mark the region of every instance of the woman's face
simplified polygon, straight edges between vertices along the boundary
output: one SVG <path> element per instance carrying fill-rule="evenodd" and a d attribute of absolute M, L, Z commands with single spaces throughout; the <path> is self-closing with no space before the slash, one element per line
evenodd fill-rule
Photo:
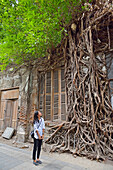
<path fill-rule="evenodd" d="M 42 114 L 39 110 L 38 112 L 38 116 L 41 117 L 42 115 Z"/>

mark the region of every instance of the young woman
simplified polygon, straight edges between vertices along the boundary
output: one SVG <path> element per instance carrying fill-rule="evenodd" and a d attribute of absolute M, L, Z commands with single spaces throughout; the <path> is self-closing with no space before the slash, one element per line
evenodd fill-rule
<path fill-rule="evenodd" d="M 33 121 L 34 125 L 34 141 L 33 156 L 33 164 L 37 165 L 43 163 L 39 160 L 41 148 L 43 137 L 44 139 L 44 134 L 45 126 L 44 119 L 42 117 L 42 113 L 39 111 L 35 111 L 34 116 L 34 123 Z"/>

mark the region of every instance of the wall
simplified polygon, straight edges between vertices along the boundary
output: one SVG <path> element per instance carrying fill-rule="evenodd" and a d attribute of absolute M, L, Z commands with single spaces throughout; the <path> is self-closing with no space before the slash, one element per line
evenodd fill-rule
<path fill-rule="evenodd" d="M 33 114 L 37 107 L 37 73 L 36 69 L 24 67 L 14 73 L 13 72 L 8 70 L 7 72 L 1 73 L 0 74 L 0 90 L 13 88 L 14 87 L 19 87 L 19 92 L 18 107 L 18 111 L 17 115 L 18 119 L 17 135 L 18 141 L 22 141 L 23 142 L 27 140 L 30 128 L 31 123 L 33 119 Z"/>

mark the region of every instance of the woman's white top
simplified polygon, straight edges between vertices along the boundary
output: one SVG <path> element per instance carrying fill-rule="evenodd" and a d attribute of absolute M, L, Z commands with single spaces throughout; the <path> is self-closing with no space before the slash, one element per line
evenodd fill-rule
<path fill-rule="evenodd" d="M 43 118 L 41 117 L 38 123 L 38 121 L 35 121 L 34 126 L 34 138 L 37 139 L 38 139 L 38 135 L 36 131 L 39 131 L 37 132 L 41 135 L 39 136 L 42 136 L 43 130 L 44 128 L 45 130 L 45 123 Z"/>

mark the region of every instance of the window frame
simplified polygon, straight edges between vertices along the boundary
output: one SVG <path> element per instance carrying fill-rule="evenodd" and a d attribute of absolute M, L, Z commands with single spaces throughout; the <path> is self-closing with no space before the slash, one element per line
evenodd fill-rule
<path fill-rule="evenodd" d="M 61 75 L 61 70 L 64 70 L 64 68 L 57 68 L 57 69 L 49 71 L 47 72 L 50 73 L 51 73 L 51 89 L 50 93 L 46 93 L 47 87 L 46 85 L 47 81 L 47 73 L 45 73 L 44 80 L 45 78 L 44 83 L 44 88 L 43 92 L 44 90 L 43 94 L 39 94 L 39 109 L 40 107 L 40 97 L 43 96 L 43 107 L 42 109 L 44 113 L 43 114 L 45 120 L 50 121 L 65 121 L 67 117 L 65 112 L 63 115 L 61 114 L 62 104 L 61 98 L 63 93 L 65 96 L 65 101 L 64 106 L 65 104 L 65 111 L 66 109 L 66 86 L 64 91 L 61 91 L 62 82 Z M 58 119 L 55 119 L 54 110 L 54 96 L 57 95 L 58 95 Z M 47 100 L 46 102 L 46 97 L 47 95 L 51 97 L 50 102 L 50 119 L 45 119 L 47 118 L 46 109 L 47 105 L 46 107 Z M 58 92 L 54 92 L 54 85 L 55 87 L 54 80 L 54 75 L 55 71 L 58 71 Z M 62 116 L 63 116 L 65 117 L 65 120 L 62 120 Z M 66 79 L 62 80 L 65 81 L 65 80 Z"/>

